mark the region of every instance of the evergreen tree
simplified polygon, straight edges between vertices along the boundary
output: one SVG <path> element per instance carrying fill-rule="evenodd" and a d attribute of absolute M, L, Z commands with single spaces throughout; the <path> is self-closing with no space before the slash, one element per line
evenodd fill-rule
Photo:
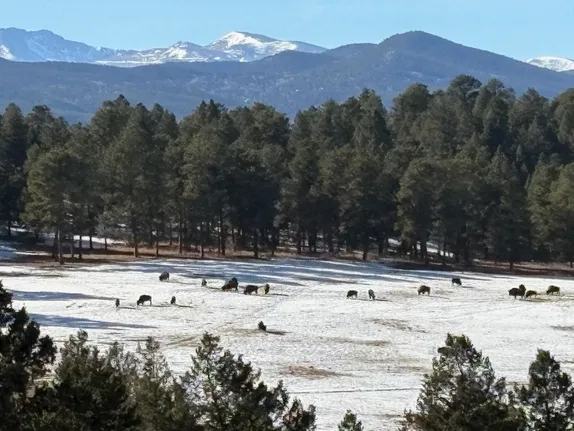
<path fill-rule="evenodd" d="M 403 430 L 438 431 L 472 430 L 481 431 L 520 431 L 524 424 L 522 412 L 515 406 L 512 393 L 507 393 L 505 380 L 496 378 L 488 358 L 484 358 L 474 347 L 466 336 L 455 336 L 448 334 L 444 347 L 438 349 L 440 357 L 433 359 L 433 372 L 425 376 L 423 386 L 417 404 L 417 412 L 406 412 Z"/>
<path fill-rule="evenodd" d="M 553 240 L 556 250 L 563 259 L 570 263 L 571 268 L 574 264 L 574 198 L 572 192 L 574 185 L 574 163 L 566 165 L 562 170 L 556 182 L 552 184 L 552 190 L 550 194 L 550 206 L 551 210 L 549 219 Z"/>
<path fill-rule="evenodd" d="M 17 310 L 12 309 L 12 295 L 0 286 L 0 389 L 0 428 L 15 431 L 29 429 L 28 424 L 36 417 L 38 408 L 41 404 L 38 393 L 42 388 L 36 381 L 45 376 L 48 371 L 48 366 L 54 362 L 56 352 L 52 340 L 48 337 L 41 337 L 39 325 L 30 319 L 25 309 Z"/>
<path fill-rule="evenodd" d="M 338 431 L 363 431 L 362 422 L 358 420 L 356 415 L 349 410 L 348 409 L 343 420 L 338 426 Z"/>
<path fill-rule="evenodd" d="M 548 351 L 538 350 L 535 361 L 530 365 L 528 385 L 517 389 L 518 397 L 526 412 L 529 430 L 535 431 L 574 430 L 574 388 L 571 377 L 567 374 L 561 371 L 560 365 Z"/>
<path fill-rule="evenodd" d="M 302 409 L 297 401 L 290 405 L 287 393 L 281 382 L 274 388 L 268 388 L 260 379 L 260 373 L 253 370 L 251 364 L 244 362 L 241 356 L 235 358 L 231 352 L 222 350 L 218 345 L 219 338 L 205 333 L 192 361 L 193 365 L 190 371 L 183 377 L 182 381 L 188 393 L 189 400 L 201 417 L 200 422 L 206 431 L 212 430 L 247 431 L 283 430 L 302 431 L 315 429 L 315 410 L 313 406 L 306 410 Z"/>

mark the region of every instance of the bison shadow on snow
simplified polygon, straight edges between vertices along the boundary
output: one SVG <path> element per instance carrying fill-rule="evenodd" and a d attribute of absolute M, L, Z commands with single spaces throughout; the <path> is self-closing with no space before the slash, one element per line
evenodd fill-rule
<path fill-rule="evenodd" d="M 155 329 L 158 327 L 147 325 L 122 323 L 93 320 L 81 318 L 53 315 L 48 315 L 32 313 L 31 312 L 30 317 L 42 326 L 51 327 L 49 326 L 64 327 L 87 330 L 100 329 L 117 329 L 121 330 L 136 329 Z"/>
<path fill-rule="evenodd" d="M 114 301 L 116 297 L 110 297 L 91 295 L 79 293 L 48 291 L 26 291 L 10 290 L 13 294 L 13 299 L 16 301 L 62 301 L 85 300 L 105 300 Z"/>

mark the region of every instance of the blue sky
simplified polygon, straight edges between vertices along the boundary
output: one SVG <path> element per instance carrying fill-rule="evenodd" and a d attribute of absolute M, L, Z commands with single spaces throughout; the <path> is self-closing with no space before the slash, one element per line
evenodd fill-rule
<path fill-rule="evenodd" d="M 574 0 L 295 0 L 214 0 L 210 1 L 192 0 L 4 0 L 0 14 L 0 27 L 16 27 L 31 30 L 48 29 L 68 39 L 80 41 L 96 46 L 138 49 L 167 46 L 181 40 L 206 44 L 232 30 L 247 31 L 281 39 L 301 40 L 330 48 L 354 42 L 379 42 L 394 34 L 410 30 L 423 30 L 466 45 L 488 50 L 520 59 L 543 55 L 553 55 L 574 58 Z"/>

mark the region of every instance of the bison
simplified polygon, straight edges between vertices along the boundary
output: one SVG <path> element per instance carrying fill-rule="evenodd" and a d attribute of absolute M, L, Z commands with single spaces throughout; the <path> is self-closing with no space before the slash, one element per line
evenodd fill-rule
<path fill-rule="evenodd" d="M 257 295 L 259 287 L 254 285 L 247 285 L 244 289 L 244 294 L 249 294 L 249 295 L 253 293 L 254 291 Z"/>
<path fill-rule="evenodd" d="M 426 292 L 430 297 L 430 287 L 426 286 L 427 285 L 423 285 L 418 288 L 418 295 L 423 294 L 423 296 Z"/>
<path fill-rule="evenodd" d="M 526 294 L 526 289 L 524 285 L 520 284 L 519 288 L 513 288 L 509 290 L 509 296 L 513 296 L 515 300 L 517 296 L 524 298 L 525 292 Z"/>
<path fill-rule="evenodd" d="M 168 272 L 164 272 L 159 276 L 159 280 L 162 281 L 169 281 L 169 274 Z"/>
<path fill-rule="evenodd" d="M 270 289 L 270 288 L 269 284 L 266 284 L 264 288 L 264 294 L 267 295 L 269 293 Z"/>
<path fill-rule="evenodd" d="M 238 282 L 237 278 L 233 277 L 230 281 L 226 282 L 222 288 L 222 290 L 226 291 L 229 290 L 233 290 L 237 291 L 238 289 Z"/>
<path fill-rule="evenodd" d="M 137 301 L 137 306 L 142 305 L 146 302 L 150 301 L 149 302 L 151 307 L 152 303 L 152 297 L 149 295 L 141 295 Z"/>
<path fill-rule="evenodd" d="M 451 284 L 454 285 L 462 286 L 462 282 L 460 278 L 452 278 Z"/>
<path fill-rule="evenodd" d="M 371 289 L 368 291 L 369 299 L 375 300 L 375 294 L 373 290 Z"/>
<path fill-rule="evenodd" d="M 266 327 L 267 328 L 265 324 L 261 321 L 258 324 L 258 329 L 262 331 L 266 331 Z"/>
<path fill-rule="evenodd" d="M 206 279 L 203 279 L 201 283 L 202 288 L 203 287 L 206 287 L 207 286 L 207 282 Z"/>
<path fill-rule="evenodd" d="M 525 295 L 526 300 L 527 299 L 532 296 L 537 296 L 537 292 L 533 290 L 528 290 Z"/>
<path fill-rule="evenodd" d="M 117 299 L 116 298 L 115 303 L 116 308 L 118 308 L 120 305 L 120 301 L 121 300 Z"/>
<path fill-rule="evenodd" d="M 560 293 L 560 287 L 554 285 L 550 285 L 548 289 L 547 290 L 547 295 L 552 295 L 555 293 L 561 294 Z"/>
<path fill-rule="evenodd" d="M 355 290 L 349 290 L 347 293 L 347 298 L 353 298 L 351 297 L 357 298 L 358 294 L 359 293 Z"/>
<path fill-rule="evenodd" d="M 174 296 L 172 296 L 170 303 L 170 305 L 175 305 L 176 303 L 176 297 Z"/>

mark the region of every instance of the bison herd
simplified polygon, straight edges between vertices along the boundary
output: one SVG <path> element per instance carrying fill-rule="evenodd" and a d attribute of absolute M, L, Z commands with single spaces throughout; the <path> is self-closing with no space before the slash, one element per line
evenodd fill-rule
<path fill-rule="evenodd" d="M 260 288 L 264 290 L 265 295 L 269 294 L 270 288 L 270 284 L 266 284 L 262 287 L 254 285 L 246 285 L 243 291 L 244 294 L 249 295 L 255 292 L 257 295 Z M 239 284 L 237 278 L 233 277 L 232 279 L 224 283 L 221 289 L 223 291 L 232 291 L 230 290 L 238 291 Z M 147 301 L 152 306 L 152 299 L 151 295 L 144 295 L 146 294 L 140 296 L 136 302 L 136 306 L 144 305 Z M 159 277 L 159 281 L 169 281 L 170 275 L 168 272 L 162 272 Z M 176 305 L 176 297 L 173 295 L 170 301 L 170 305 Z M 201 287 L 207 287 L 207 280 L 203 279 L 201 283 Z M 120 300 L 116 298 L 115 303 L 116 308 L 120 308 Z M 259 329 L 265 330 L 260 325 Z M 0 283 L 0 287 L 2 287 L 1 282 Z"/>
<path fill-rule="evenodd" d="M 526 287 L 522 284 L 517 288 L 513 288 L 509 290 L 509 296 L 513 296 L 514 298 L 519 297 L 523 299 L 527 299 L 533 296 L 537 296 L 539 294 L 533 290 L 526 290 Z M 422 285 L 417 289 L 418 295 L 422 295 L 426 294 L 430 296 L 431 287 L 424 285 Z M 546 292 L 547 295 L 554 295 L 555 293 L 560 294 L 560 289 L 558 286 L 550 285 Z M 352 298 L 358 298 L 358 291 L 354 290 L 349 290 L 347 293 L 347 299 Z M 462 280 L 459 278 L 452 278 L 451 285 L 462 286 Z M 371 288 L 368 292 L 369 300 L 375 300 L 375 293 Z"/>

